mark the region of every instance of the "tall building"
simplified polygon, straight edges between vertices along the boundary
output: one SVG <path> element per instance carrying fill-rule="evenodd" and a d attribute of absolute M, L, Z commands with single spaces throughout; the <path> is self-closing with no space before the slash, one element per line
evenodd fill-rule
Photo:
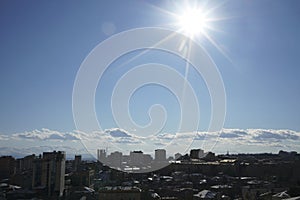
<path fill-rule="evenodd" d="M 42 156 L 40 155 L 34 160 L 33 161 L 33 166 L 32 183 L 32 188 L 40 187 L 42 186 L 41 182 L 42 172 Z"/>
<path fill-rule="evenodd" d="M 205 156 L 204 151 L 205 150 L 199 149 L 191 149 L 190 152 L 190 156 L 192 159 L 196 159 L 203 158 Z"/>
<path fill-rule="evenodd" d="M 144 155 L 142 151 L 134 151 L 130 152 L 130 158 L 129 156 L 130 162 L 130 164 L 133 166 L 137 167 L 141 167 L 144 163 Z"/>
<path fill-rule="evenodd" d="M 122 162 L 122 153 L 117 151 L 114 152 L 113 152 L 107 157 L 107 161 L 111 167 L 117 168 L 121 168 Z"/>
<path fill-rule="evenodd" d="M 155 152 L 155 161 L 166 161 L 166 150 L 164 149 L 156 149 Z"/>
<path fill-rule="evenodd" d="M 104 162 L 106 161 L 106 150 L 104 149 L 98 149 L 97 152 L 97 157 L 98 161 L 103 163 Z"/>
<path fill-rule="evenodd" d="M 4 156 L 0 157 L 0 179 L 9 178 L 14 174 L 15 174 L 15 159 L 11 156 Z"/>
<path fill-rule="evenodd" d="M 65 163 L 66 157 L 65 152 L 59 151 L 58 152 L 54 151 L 55 152 L 45 152 L 43 153 L 43 157 L 40 157 L 34 161 L 33 168 L 33 179 L 32 186 L 35 187 L 44 187 L 46 191 L 48 196 L 55 196 L 59 197 L 63 196 L 64 189 L 65 183 Z"/>
<path fill-rule="evenodd" d="M 25 171 L 32 170 L 33 168 L 33 162 L 36 157 L 35 154 L 30 155 L 26 156 L 23 158 L 16 159 L 16 172 L 21 173 Z"/>
<path fill-rule="evenodd" d="M 80 155 L 75 155 L 74 164 L 74 171 L 79 171 L 81 166 L 82 156 Z"/>

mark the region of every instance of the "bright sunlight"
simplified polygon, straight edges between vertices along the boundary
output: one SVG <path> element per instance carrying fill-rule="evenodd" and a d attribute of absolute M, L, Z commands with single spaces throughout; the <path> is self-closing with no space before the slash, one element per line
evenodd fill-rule
<path fill-rule="evenodd" d="M 189 36 L 189 37 L 193 37 L 199 34 L 203 33 L 203 32 L 207 26 L 207 22 L 208 20 L 205 13 L 200 9 L 198 8 L 189 8 L 191 9 L 186 9 L 182 14 L 177 16 L 178 24 L 178 25 L 182 32 Z"/>

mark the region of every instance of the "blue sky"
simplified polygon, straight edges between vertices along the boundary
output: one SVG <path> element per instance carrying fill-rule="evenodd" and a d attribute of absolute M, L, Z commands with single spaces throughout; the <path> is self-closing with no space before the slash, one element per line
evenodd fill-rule
<path fill-rule="evenodd" d="M 8 135 L 38 129 L 47 128 L 60 131 L 74 131 L 75 127 L 72 114 L 72 91 L 77 72 L 84 59 L 93 48 L 112 34 L 134 28 L 156 26 L 177 29 L 170 23 L 174 23 L 174 18 L 160 10 L 165 10 L 176 13 L 180 7 L 173 1 L 91 1 L 87 3 L 82 1 L 11 1 L 1 0 L 0 5 L 0 98 L 0 133 Z M 220 5 L 219 1 L 209 1 L 208 6 L 220 6 L 212 12 L 216 18 L 225 18 L 211 24 L 219 31 L 209 31 L 209 34 L 226 54 L 225 56 L 205 38 L 197 38 L 218 67 L 224 82 L 227 98 L 227 113 L 224 127 L 240 129 L 289 129 L 300 132 L 300 58 L 300 48 L 299 1 L 228 1 Z M 130 107 L 132 116 L 140 125 L 148 122 L 147 109 L 154 103 L 165 104 L 170 117 L 163 132 L 176 132 L 179 112 L 176 100 L 168 91 L 156 86 L 148 86 L 134 94 Z M 97 116 L 103 128 L 115 128 L 109 106 L 109 99 L 113 85 L 122 74 L 122 70 L 114 70 L 118 65 L 139 52 L 134 52 L 115 61 L 102 79 L 103 86 L 97 87 L 96 102 Z M 201 77 L 191 70 L 188 80 L 201 91 L 196 94 L 200 99 L 201 119 L 200 130 L 206 129 L 210 114 L 210 103 L 207 90 Z M 158 62 L 174 66 L 179 72 L 184 62 L 180 59 L 160 51 L 153 51 L 122 68 L 127 70 L 138 64 L 150 62 Z"/>

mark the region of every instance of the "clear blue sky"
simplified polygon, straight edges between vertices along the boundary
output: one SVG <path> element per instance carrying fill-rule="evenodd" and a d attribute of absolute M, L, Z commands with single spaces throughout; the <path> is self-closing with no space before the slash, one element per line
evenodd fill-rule
<path fill-rule="evenodd" d="M 171 28 L 168 24 L 172 23 L 172 17 L 160 11 L 157 7 L 173 12 L 174 2 L 168 1 L 57 1 L 11 1 L 1 0 L 0 6 L 0 132 L 6 134 L 44 128 L 62 131 L 71 131 L 75 129 L 72 114 L 72 90 L 77 71 L 84 59 L 94 47 L 109 36 L 103 30 L 103 26 L 108 23 L 114 24 L 116 33 L 133 28 L 155 26 Z M 229 18 L 215 22 L 214 26 L 221 32 L 211 31 L 211 35 L 228 55 L 230 61 L 206 40 L 200 40 L 218 67 L 223 78 L 227 96 L 227 112 L 225 127 L 230 128 L 254 128 L 289 129 L 300 131 L 300 25 L 300 1 L 250 1 L 227 1 L 214 11 L 217 16 Z M 172 112 L 172 106 L 177 106 L 172 96 L 164 94 L 161 88 L 149 88 L 157 94 L 166 98 L 156 98 L 142 91 L 135 94 L 136 102 L 133 103 L 133 117 L 143 124 L 147 121 L 141 102 L 147 105 L 160 100 L 169 102 L 167 108 Z M 114 128 L 105 94 L 109 94 L 110 87 L 121 74 L 108 73 L 107 82 L 107 86 L 101 94 L 97 94 L 96 106 L 100 122 L 106 128 Z M 137 63 L 152 61 L 153 58 L 165 58 L 162 62 L 168 64 L 181 62 L 172 60 L 172 56 L 161 55 L 157 52 L 153 52 L 141 59 Z M 205 92 L 200 105 L 204 113 L 204 122 L 208 122 L 209 112 L 206 108 L 209 107 L 209 99 Z M 173 114 L 167 125 L 166 131 L 172 131 L 178 119 Z M 123 62 L 121 57 L 112 67 L 117 66 L 118 62 Z M 219 2 L 211 2 L 213 6 Z"/>

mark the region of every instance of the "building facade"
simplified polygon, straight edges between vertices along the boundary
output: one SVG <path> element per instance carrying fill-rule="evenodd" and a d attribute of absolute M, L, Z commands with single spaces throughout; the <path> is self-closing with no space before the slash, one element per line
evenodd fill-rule
<path fill-rule="evenodd" d="M 166 150 L 164 149 L 156 149 L 155 152 L 155 161 L 166 161 Z"/>
<path fill-rule="evenodd" d="M 192 159 L 196 159 L 203 158 L 205 156 L 204 151 L 205 150 L 199 149 L 192 149 L 190 152 L 190 156 Z"/>
<path fill-rule="evenodd" d="M 32 187 L 35 188 L 44 188 L 46 191 L 48 196 L 56 196 L 60 197 L 63 196 L 64 189 L 65 183 L 65 163 L 66 157 L 65 152 L 59 151 L 58 152 L 54 151 L 55 152 L 45 152 L 43 153 L 43 157 L 41 157 L 35 160 L 33 166 L 33 176 Z"/>

